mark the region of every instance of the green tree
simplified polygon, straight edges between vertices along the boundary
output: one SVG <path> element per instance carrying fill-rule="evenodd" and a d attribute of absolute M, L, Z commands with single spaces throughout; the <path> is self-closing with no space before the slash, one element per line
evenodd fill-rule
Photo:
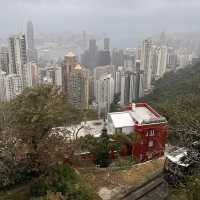
<path fill-rule="evenodd" d="M 10 127 L 15 128 L 13 129 L 18 129 L 23 132 L 28 132 L 32 134 L 31 140 L 32 144 L 36 145 L 42 138 L 46 136 L 51 128 L 64 125 L 71 125 L 72 123 L 76 123 L 80 121 L 80 116 L 77 110 L 73 109 L 71 105 L 67 104 L 65 97 L 60 91 L 59 88 L 54 87 L 50 85 L 44 85 L 36 87 L 27 89 L 20 95 L 14 100 L 10 103 L 10 111 L 12 114 L 10 120 Z M 30 137 L 27 138 L 30 139 Z"/>
<path fill-rule="evenodd" d="M 110 155 L 110 142 L 109 138 L 110 139 L 107 133 L 107 129 L 104 127 L 102 130 L 102 132 L 96 147 L 94 150 L 93 154 L 95 155 L 95 163 L 101 167 L 108 167 L 111 162 Z"/>
<path fill-rule="evenodd" d="M 32 88 L 27 88 L 24 92 L 11 102 L 1 107 L 0 109 L 4 110 L 2 128 L 0 132 L 0 149 L 1 167 L 0 176 L 5 177 L 0 186 L 5 186 L 23 181 L 31 175 L 39 175 L 45 171 L 51 166 L 64 161 L 64 158 L 67 158 L 71 156 L 73 152 L 73 145 L 69 143 L 64 135 L 61 135 L 59 131 L 49 131 L 54 127 L 68 125 L 80 122 L 82 115 L 70 105 L 66 103 L 66 99 L 59 89 L 50 85 L 44 85 Z M 27 173 L 27 177 L 23 176 Z"/>

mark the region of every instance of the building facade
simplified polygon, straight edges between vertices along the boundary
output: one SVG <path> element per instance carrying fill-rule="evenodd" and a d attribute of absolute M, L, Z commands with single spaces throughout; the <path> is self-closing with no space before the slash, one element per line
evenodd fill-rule
<path fill-rule="evenodd" d="M 65 94 L 68 94 L 69 80 L 71 71 L 75 68 L 77 63 L 75 54 L 71 52 L 68 52 L 64 59 L 64 61 L 62 67 L 62 89 Z"/>
<path fill-rule="evenodd" d="M 114 95 L 114 80 L 111 75 L 112 74 L 108 74 L 103 76 L 97 81 L 97 93 L 96 102 L 98 106 L 98 113 L 108 113 L 110 110 L 110 104 L 112 103 Z"/>
<path fill-rule="evenodd" d="M 76 108 L 80 110 L 88 109 L 89 97 L 89 74 L 88 70 L 84 69 L 83 69 L 78 63 L 72 71 L 71 71 L 69 79 L 69 102 Z"/>
<path fill-rule="evenodd" d="M 37 63 L 37 52 L 35 48 L 34 39 L 34 30 L 33 23 L 30 21 L 28 21 L 27 24 L 27 36 L 26 34 L 27 38 L 27 58 L 28 62 L 32 62 Z"/>
<path fill-rule="evenodd" d="M 152 41 L 148 39 L 149 40 L 145 40 L 143 43 L 142 51 L 141 56 L 141 69 L 144 70 L 144 87 L 146 91 L 147 89 L 147 91 L 151 89 L 152 73 Z"/>
<path fill-rule="evenodd" d="M 130 148 L 128 144 L 127 148 L 131 150 L 133 156 L 138 160 L 142 162 L 148 160 L 159 157 L 164 155 L 166 141 L 167 133 L 167 122 L 165 118 L 160 115 L 152 108 L 148 104 L 142 103 L 136 104 L 131 104 L 126 111 L 121 112 L 109 113 L 107 121 L 108 121 L 108 128 L 109 132 L 113 134 L 118 133 L 129 135 L 133 135 L 133 143 Z"/>
<path fill-rule="evenodd" d="M 24 34 L 19 34 L 9 38 L 9 73 L 12 74 L 16 74 L 20 76 L 21 76 L 23 87 L 26 87 L 26 71 L 27 71 L 26 67 L 27 61 L 26 44 L 26 39 Z"/>

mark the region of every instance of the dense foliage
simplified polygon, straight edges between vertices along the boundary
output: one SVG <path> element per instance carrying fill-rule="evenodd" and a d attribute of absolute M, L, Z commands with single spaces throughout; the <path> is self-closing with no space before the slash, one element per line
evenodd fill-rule
<path fill-rule="evenodd" d="M 68 166 L 58 166 L 57 168 L 51 171 L 51 169 L 49 172 L 47 176 L 39 179 L 33 183 L 31 191 L 32 197 L 39 197 L 44 196 L 48 194 L 48 192 L 53 192 L 59 194 L 65 198 L 58 198 L 60 199 L 81 200 L 85 199 L 89 200 L 93 200 L 98 199 L 98 198 L 91 188 L 85 183 L 77 173 L 77 172 L 70 167 Z"/>
<path fill-rule="evenodd" d="M 155 87 L 152 93 L 140 101 L 146 101 L 168 119 L 169 123 L 169 142 L 176 145 L 185 146 L 191 148 L 193 142 L 200 139 L 200 64 L 193 66 L 189 66 L 183 69 L 179 70 L 175 72 L 169 72 L 162 78 L 155 83 Z M 199 170 L 197 169 L 195 173 L 188 177 L 186 179 L 184 183 L 178 185 L 177 188 L 173 189 L 172 195 L 168 198 L 174 200 L 178 199 L 187 200 L 199 200 L 200 198 L 199 192 L 200 186 L 200 179 Z M 196 152 L 194 158 L 198 162 L 196 155 L 198 155 L 198 152 Z M 189 156 L 193 159 L 192 155 Z"/>
<path fill-rule="evenodd" d="M 183 69 L 173 72 L 173 71 L 168 73 L 162 78 L 155 83 L 155 87 L 152 93 L 140 101 L 146 101 L 168 119 L 169 123 L 169 139 L 172 144 L 178 142 L 179 144 L 186 145 L 199 138 L 200 128 L 200 64 L 198 64 L 194 66 L 189 66 Z"/>
<path fill-rule="evenodd" d="M 81 182 L 79 183 L 78 175 L 75 175 L 72 169 L 68 169 L 64 168 L 66 161 L 73 157 L 74 150 L 76 147 L 73 141 L 68 139 L 64 134 L 60 134 L 60 131 L 52 128 L 62 126 L 68 126 L 79 123 L 83 120 L 95 116 L 95 112 L 86 111 L 82 112 L 75 109 L 67 103 L 65 96 L 60 90 L 60 89 L 50 85 L 43 85 L 33 88 L 27 88 L 24 92 L 11 102 L 1 104 L 0 107 L 0 176 L 0 189 L 7 189 L 35 178 L 40 180 L 42 176 L 42 187 L 38 188 L 35 187 L 35 196 L 47 195 L 64 195 L 68 199 L 90 199 L 88 191 Z M 44 179 L 47 186 L 44 187 Z M 36 184 L 40 187 L 40 181 Z M 51 190 L 49 194 L 47 194 L 47 190 Z"/>

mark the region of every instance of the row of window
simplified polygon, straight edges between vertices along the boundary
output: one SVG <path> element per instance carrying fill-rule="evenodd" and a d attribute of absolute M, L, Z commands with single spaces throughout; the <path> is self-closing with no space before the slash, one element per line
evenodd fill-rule
<path fill-rule="evenodd" d="M 150 130 L 146 133 L 146 137 L 151 136 L 155 136 L 156 135 L 155 130 Z"/>

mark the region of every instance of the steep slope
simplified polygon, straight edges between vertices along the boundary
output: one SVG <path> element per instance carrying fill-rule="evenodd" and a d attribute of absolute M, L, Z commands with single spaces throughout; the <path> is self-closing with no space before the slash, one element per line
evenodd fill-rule
<path fill-rule="evenodd" d="M 166 74 L 163 78 L 159 80 L 155 83 L 155 87 L 153 92 L 141 100 L 147 102 L 154 107 L 168 119 L 169 123 L 169 138 L 170 142 L 177 142 L 185 144 L 199 138 L 200 132 L 200 64 L 193 66 L 189 66 L 183 69 L 179 70 L 175 72 L 170 72 Z"/>

